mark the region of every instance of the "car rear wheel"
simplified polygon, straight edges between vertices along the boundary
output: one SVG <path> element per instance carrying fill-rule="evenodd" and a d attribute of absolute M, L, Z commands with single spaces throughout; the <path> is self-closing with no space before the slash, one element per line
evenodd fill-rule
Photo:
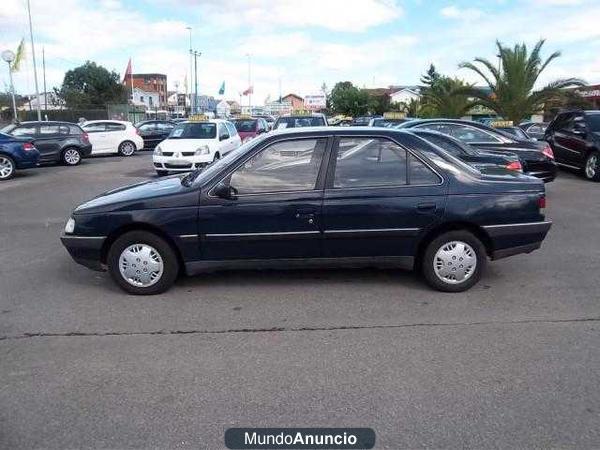
<path fill-rule="evenodd" d="M 133 142 L 129 141 L 123 141 L 119 146 L 118 150 L 120 155 L 125 156 L 130 156 L 134 154 L 136 149 L 135 145 Z"/>
<path fill-rule="evenodd" d="M 5 155 L 0 155 L 0 181 L 11 179 L 14 175 L 16 166 L 13 160 L 9 156 Z"/>
<path fill-rule="evenodd" d="M 600 181 L 600 152 L 596 151 L 591 151 L 587 158 L 584 169 L 584 173 L 585 177 L 589 180 L 596 181 L 596 182 Z"/>
<path fill-rule="evenodd" d="M 459 292 L 467 290 L 478 282 L 485 267 L 487 260 L 485 248 L 479 239 L 467 231 L 459 230 L 445 233 L 434 239 L 427 247 L 424 254 L 422 268 L 423 274 L 429 285 L 438 290 L 448 292 Z"/>
<path fill-rule="evenodd" d="M 126 292 L 137 295 L 150 295 L 162 293 L 172 286 L 177 276 L 179 267 L 176 254 L 168 243 L 158 236 L 150 232 L 144 231 L 132 231 L 122 235 L 112 245 L 109 251 L 107 261 L 110 274 L 114 281 Z"/>
<path fill-rule="evenodd" d="M 62 160 L 65 165 L 72 166 L 78 165 L 81 161 L 81 154 L 78 149 L 73 147 L 69 147 L 63 151 Z"/>

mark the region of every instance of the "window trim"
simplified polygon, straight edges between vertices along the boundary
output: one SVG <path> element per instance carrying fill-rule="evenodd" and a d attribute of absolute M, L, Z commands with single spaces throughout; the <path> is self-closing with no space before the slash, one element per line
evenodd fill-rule
<path fill-rule="evenodd" d="M 325 184 L 325 191 L 334 192 L 339 192 L 348 190 L 383 189 L 394 189 L 412 187 L 432 187 L 441 186 L 446 183 L 446 178 L 437 171 L 429 161 L 406 146 L 402 144 L 392 137 L 384 135 L 342 134 L 336 134 L 333 141 L 328 166 L 327 176 Z M 395 185 L 367 186 L 357 187 L 339 187 L 337 188 L 333 186 L 335 171 L 337 164 L 338 143 L 341 138 L 371 138 L 386 139 L 394 143 L 407 152 L 406 164 L 407 178 L 407 183 Z M 409 184 L 409 165 L 408 163 L 410 154 L 424 164 L 438 176 L 440 182 L 436 184 Z"/>
<path fill-rule="evenodd" d="M 325 148 L 315 183 L 314 188 L 309 190 L 281 191 L 273 191 L 257 193 L 238 194 L 237 198 L 244 197 L 267 195 L 296 194 L 301 193 L 310 193 L 324 190 L 324 182 L 329 163 L 332 144 L 332 136 L 328 135 L 318 136 L 292 137 L 266 142 L 259 148 L 254 151 L 249 152 L 233 169 L 229 170 L 223 175 L 218 175 L 214 178 L 218 181 L 206 183 L 210 186 L 208 189 L 207 197 L 213 199 L 221 199 L 214 195 L 214 190 L 217 186 L 231 175 L 247 161 L 260 152 L 264 151 L 270 146 L 284 142 L 302 140 L 325 140 Z"/>

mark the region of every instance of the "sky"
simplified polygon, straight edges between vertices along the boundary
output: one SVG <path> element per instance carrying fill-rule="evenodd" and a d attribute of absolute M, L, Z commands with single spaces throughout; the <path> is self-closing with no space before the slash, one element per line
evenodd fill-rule
<path fill-rule="evenodd" d="M 543 56 L 560 49 L 562 56 L 551 64 L 539 81 L 540 86 L 557 78 L 579 77 L 591 84 L 600 83 L 600 0 L 283 0 L 30 0 L 40 88 L 42 92 L 42 47 L 45 52 L 47 90 L 60 85 L 66 71 L 91 60 L 123 76 L 130 56 L 134 73 L 167 73 L 169 90 L 185 91 L 184 82 L 190 71 L 190 37 L 188 27 L 192 28 L 192 47 L 203 53 L 198 60 L 198 90 L 200 94 L 217 95 L 221 83 L 225 80 L 225 99 L 240 100 L 239 93 L 247 88 L 249 59 L 254 88 L 253 105 L 278 98 L 280 81 L 282 93 L 313 94 L 319 92 L 324 82 L 330 90 L 337 81 L 350 81 L 362 88 L 417 84 L 422 73 L 433 62 L 441 73 L 481 84 L 481 80 L 468 70 L 458 68 L 458 63 L 482 56 L 496 62 L 495 40 L 511 45 L 523 42 L 532 47 L 541 37 L 546 39 Z M 27 57 L 21 70 L 14 74 L 16 92 L 22 94 L 35 93 L 26 4 L 26 0 L 2 0 L 0 11 L 0 50 L 16 49 L 21 38 L 26 37 Z M 0 64 L 0 90 L 8 90 L 8 69 Z"/>

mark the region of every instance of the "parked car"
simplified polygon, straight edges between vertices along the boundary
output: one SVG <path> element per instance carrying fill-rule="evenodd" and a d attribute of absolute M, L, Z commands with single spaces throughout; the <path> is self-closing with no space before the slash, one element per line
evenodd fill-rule
<path fill-rule="evenodd" d="M 83 130 L 87 132 L 92 146 L 92 155 L 102 154 L 117 153 L 123 156 L 131 156 L 138 150 L 142 150 L 144 146 L 144 142 L 138 131 L 131 122 L 111 120 L 95 120 L 85 122 L 82 126 Z"/>
<path fill-rule="evenodd" d="M 579 170 L 588 180 L 600 181 L 600 110 L 596 111 L 571 111 L 560 113 L 549 125 L 545 134 L 545 138 L 555 152 L 557 163 L 563 166 Z"/>
<path fill-rule="evenodd" d="M 35 147 L 32 140 L 27 138 L 22 138 L 16 137 L 0 132 L 0 181 L 11 179 L 17 170 L 32 168 L 37 167 L 40 156 L 40 153 Z"/>
<path fill-rule="evenodd" d="M 392 129 L 323 127 L 270 133 L 255 139 L 206 168 L 181 176 L 138 184 L 107 192 L 75 208 L 60 239 L 75 261 L 88 267 L 108 271 L 119 286 L 132 294 L 157 294 L 171 287 L 180 271 L 189 274 L 220 269 L 343 266 L 390 266 L 421 270 L 431 287 L 452 292 L 467 290 L 479 281 L 489 257 L 493 260 L 538 249 L 552 224 L 544 217 L 545 189 L 542 181 L 510 170 L 498 175 L 484 174 L 410 132 Z"/>
<path fill-rule="evenodd" d="M 352 126 L 368 126 L 372 118 L 371 116 L 361 116 L 353 119 Z"/>
<path fill-rule="evenodd" d="M 246 118 L 237 118 L 232 120 L 232 124 L 233 123 L 243 143 L 269 131 L 269 127 L 265 119 L 261 118 L 256 118 L 248 117 Z"/>
<path fill-rule="evenodd" d="M 83 158 L 90 156 L 92 150 L 92 146 L 86 133 L 77 125 L 72 123 L 55 121 L 29 121 L 10 125 L 4 128 L 3 132 L 15 137 L 22 137 L 30 139 L 35 147 L 40 153 L 39 163 L 59 162 L 69 166 L 74 166 L 79 164 Z"/>
<path fill-rule="evenodd" d="M 378 127 L 393 128 L 403 123 L 410 121 L 412 119 L 406 117 L 398 118 L 374 117 L 369 120 L 368 126 L 374 127 Z"/>
<path fill-rule="evenodd" d="M 522 140 L 503 132 L 477 122 L 455 119 L 416 119 L 401 124 L 398 129 L 427 129 L 440 132 L 451 136 L 479 150 L 504 154 L 508 152 L 519 156 L 525 174 L 540 178 L 546 182 L 553 181 L 556 176 L 557 170 L 553 152 L 548 144 L 540 141 Z"/>
<path fill-rule="evenodd" d="M 312 127 L 319 126 L 327 126 L 328 124 L 327 120 L 324 114 L 316 113 L 291 113 L 293 114 L 281 116 L 275 121 L 273 128 L 275 130 L 290 128 Z"/>
<path fill-rule="evenodd" d="M 143 148 L 153 150 L 161 142 L 168 137 L 177 123 L 173 121 L 153 120 L 149 120 L 138 123 L 135 125 L 139 134 L 142 138 L 144 143 Z"/>
<path fill-rule="evenodd" d="M 549 123 L 544 122 L 540 123 L 536 122 L 524 122 L 520 124 L 519 123 L 519 127 L 525 131 L 529 137 L 539 140 L 544 140 L 545 136 L 545 132 Z"/>
<path fill-rule="evenodd" d="M 267 114 L 261 114 L 257 115 L 252 116 L 256 118 L 261 118 L 265 120 L 267 123 L 267 130 L 269 131 L 273 129 L 273 126 L 276 120 L 274 116 Z"/>
<path fill-rule="evenodd" d="M 219 119 L 190 121 L 178 124 L 174 127 L 169 137 L 156 146 L 153 156 L 153 163 L 156 171 L 159 176 L 165 175 L 169 172 L 185 172 L 204 167 L 239 147 L 241 143 L 241 139 L 233 123 Z"/>
<path fill-rule="evenodd" d="M 504 153 L 502 154 L 477 150 L 448 135 L 435 131 L 419 129 L 411 129 L 414 134 L 426 140 L 430 143 L 437 146 L 447 152 L 451 155 L 473 166 L 484 173 L 495 172 L 499 169 L 510 170 L 522 172 L 522 165 L 518 156 L 513 153 Z"/>

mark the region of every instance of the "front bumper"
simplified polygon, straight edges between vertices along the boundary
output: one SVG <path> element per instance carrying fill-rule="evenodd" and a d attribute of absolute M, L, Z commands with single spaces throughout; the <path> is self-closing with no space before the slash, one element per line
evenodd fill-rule
<path fill-rule="evenodd" d="M 62 234 L 60 238 L 62 243 L 68 251 L 72 258 L 78 263 L 93 270 L 102 271 L 106 270 L 105 266 L 102 263 L 102 250 L 106 237 L 104 236 L 82 236 Z"/>
<path fill-rule="evenodd" d="M 184 157 L 175 158 L 171 156 L 153 156 L 153 164 L 155 169 L 174 172 L 185 172 L 206 167 L 212 160 L 212 155 L 202 155 L 204 156 Z"/>

